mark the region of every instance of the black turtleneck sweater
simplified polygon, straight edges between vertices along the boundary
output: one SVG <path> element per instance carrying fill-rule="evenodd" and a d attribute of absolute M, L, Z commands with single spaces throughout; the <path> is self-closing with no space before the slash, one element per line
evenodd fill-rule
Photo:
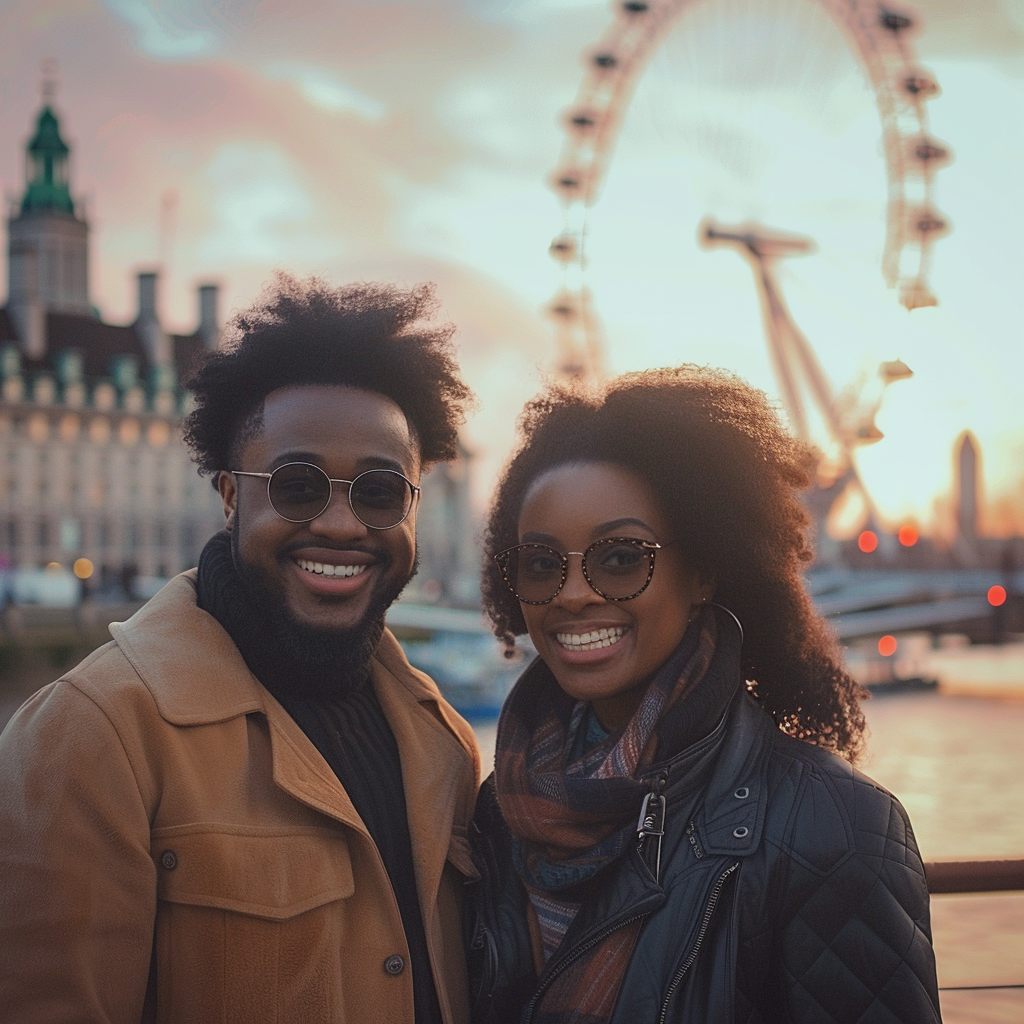
<path fill-rule="evenodd" d="M 441 1024 L 441 1016 L 432 974 L 416 884 L 398 746 L 372 686 L 368 664 L 342 672 L 332 665 L 311 665 L 290 659 L 274 625 L 249 597 L 245 583 L 234 567 L 229 535 L 223 531 L 210 539 L 199 560 L 198 605 L 218 620 L 232 638 L 253 674 L 290 714 L 334 771 L 375 843 L 387 871 L 402 918 L 410 954 L 417 1024 Z"/>

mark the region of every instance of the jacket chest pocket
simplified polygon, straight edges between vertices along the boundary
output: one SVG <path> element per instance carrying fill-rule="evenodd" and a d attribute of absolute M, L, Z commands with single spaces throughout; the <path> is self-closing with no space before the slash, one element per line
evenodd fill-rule
<path fill-rule="evenodd" d="M 222 825 L 215 830 L 201 830 L 187 825 L 154 831 L 151 840 L 151 852 L 157 871 L 157 898 L 170 903 L 227 910 L 272 920 L 286 920 L 321 905 L 353 895 L 354 884 L 347 842 L 338 834 L 314 828 L 281 830 L 247 828 L 228 831 Z"/>
<path fill-rule="evenodd" d="M 335 962 L 344 918 L 344 901 L 355 892 L 348 844 L 343 836 L 328 829 L 231 827 L 219 826 L 178 826 L 153 831 L 150 850 L 157 873 L 155 964 L 157 1019 L 171 1021 L 278 1019 L 275 1013 L 267 1017 L 268 1006 L 319 1014 L 337 1013 L 337 980 L 323 972 L 325 962 Z"/>

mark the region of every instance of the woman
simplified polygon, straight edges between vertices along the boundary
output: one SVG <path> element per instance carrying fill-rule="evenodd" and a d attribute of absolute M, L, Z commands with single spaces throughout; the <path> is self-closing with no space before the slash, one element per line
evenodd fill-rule
<path fill-rule="evenodd" d="M 593 395 L 575 386 L 553 387 L 525 407 L 521 442 L 499 484 L 486 531 L 485 605 L 498 636 L 510 646 L 527 631 L 539 655 L 513 688 L 498 723 L 495 772 L 482 789 L 473 836 L 482 877 L 470 939 L 477 1021 L 543 1024 L 892 1021 L 929 1022 L 940 1019 L 923 868 L 906 813 L 893 797 L 851 767 L 863 740 L 862 692 L 845 670 L 834 637 L 810 603 L 801 576 L 812 556 L 799 490 L 810 484 L 813 453 L 784 430 L 764 395 L 724 372 L 688 367 L 621 376 Z"/>

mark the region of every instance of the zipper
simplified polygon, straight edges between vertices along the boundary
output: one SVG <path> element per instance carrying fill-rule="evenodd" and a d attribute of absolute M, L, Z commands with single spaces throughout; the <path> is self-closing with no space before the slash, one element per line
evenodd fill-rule
<path fill-rule="evenodd" d="M 522 1018 L 523 1024 L 529 1024 L 539 1000 L 555 978 L 559 974 L 595 945 L 602 941 L 615 931 L 647 916 L 646 911 L 628 917 L 592 936 L 585 942 L 578 946 L 555 967 L 546 977 L 542 977 L 537 989 L 530 1001 Z"/>
<path fill-rule="evenodd" d="M 493 933 L 478 918 L 476 930 L 470 945 L 471 951 L 482 957 L 480 983 L 475 992 L 471 992 L 471 1001 L 473 1009 L 473 1019 L 482 1019 L 489 1010 L 497 977 L 498 962 L 496 945 Z"/>
<path fill-rule="evenodd" d="M 649 836 L 656 840 L 654 875 L 655 881 L 659 882 L 662 841 L 665 833 L 666 800 L 664 793 L 668 779 L 667 772 L 661 772 L 651 781 L 651 789 L 645 796 L 638 820 L 637 839 L 638 852 L 643 856 L 645 843 Z M 649 910 L 629 916 L 603 929 L 578 946 L 548 973 L 543 973 L 536 990 L 528 1005 L 522 1018 L 523 1024 L 529 1024 L 540 999 L 555 978 L 583 955 L 614 932 L 648 916 Z"/>
<path fill-rule="evenodd" d="M 675 991 L 681 983 L 685 975 L 696 959 L 725 883 L 729 877 L 740 866 L 738 861 L 727 868 L 717 880 L 709 898 L 694 945 L 680 966 L 667 990 L 657 1024 L 665 1024 L 670 1003 Z"/>

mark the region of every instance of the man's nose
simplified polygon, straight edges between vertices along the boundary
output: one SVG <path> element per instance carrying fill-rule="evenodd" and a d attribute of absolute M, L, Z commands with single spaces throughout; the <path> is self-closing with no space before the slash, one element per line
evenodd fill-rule
<path fill-rule="evenodd" d="M 354 514 L 349 501 L 349 484 L 340 484 L 334 483 L 332 487 L 331 497 L 326 509 L 309 522 L 309 528 L 312 533 L 324 536 L 351 538 L 365 536 L 370 529 Z"/>

